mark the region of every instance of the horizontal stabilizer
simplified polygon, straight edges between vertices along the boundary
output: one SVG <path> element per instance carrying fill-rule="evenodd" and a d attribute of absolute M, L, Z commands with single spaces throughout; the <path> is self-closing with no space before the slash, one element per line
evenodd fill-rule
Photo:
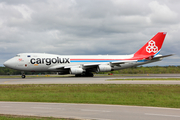
<path fill-rule="evenodd" d="M 127 60 L 123 61 L 119 61 L 111 62 L 112 67 L 113 66 L 121 64 L 123 64 L 132 62 L 136 62 L 138 60 Z"/>
<path fill-rule="evenodd" d="M 175 54 L 170 54 L 168 55 L 159 56 L 152 58 L 155 59 L 162 58 L 172 56 Z"/>

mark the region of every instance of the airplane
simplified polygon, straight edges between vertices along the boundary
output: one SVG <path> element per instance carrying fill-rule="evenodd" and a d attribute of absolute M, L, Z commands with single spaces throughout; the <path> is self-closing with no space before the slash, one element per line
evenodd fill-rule
<path fill-rule="evenodd" d="M 154 62 L 160 61 L 165 57 L 171 56 L 174 54 L 164 55 L 159 55 L 160 51 L 166 35 L 166 32 L 159 32 L 151 39 L 141 48 L 136 52 L 134 54 L 128 55 L 58 55 L 54 54 L 38 53 L 22 53 L 18 54 L 14 57 L 4 62 L 4 66 L 13 69 L 22 71 L 41 72 L 47 72 L 51 71 L 54 72 L 58 72 L 59 75 L 72 74 L 73 74 L 77 77 L 92 77 L 94 76 L 93 72 L 105 72 L 123 69 L 131 67 L 135 67 L 141 65 Z M 22 74 L 22 78 L 26 78 L 25 74 Z"/>

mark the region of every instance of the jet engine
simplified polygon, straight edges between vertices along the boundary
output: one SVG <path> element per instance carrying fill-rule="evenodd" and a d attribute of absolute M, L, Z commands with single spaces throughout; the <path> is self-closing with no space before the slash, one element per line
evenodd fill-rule
<path fill-rule="evenodd" d="M 111 66 L 109 65 L 99 65 L 98 68 L 98 72 L 107 72 L 112 70 Z"/>
<path fill-rule="evenodd" d="M 83 73 L 83 69 L 81 68 L 70 68 L 70 74 L 79 74 Z"/>

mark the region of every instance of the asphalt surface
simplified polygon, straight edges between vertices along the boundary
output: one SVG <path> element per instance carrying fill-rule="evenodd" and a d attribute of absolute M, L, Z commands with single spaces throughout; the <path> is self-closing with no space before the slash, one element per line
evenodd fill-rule
<path fill-rule="evenodd" d="M 133 106 L 111 105 L 89 104 L 82 104 L 60 103 L 53 103 L 21 102 L 0 102 L 0 114 L 5 114 L 35 116 L 47 117 L 68 118 L 84 119 L 111 120 L 180 120 L 180 109 L 167 108 L 149 107 Z M 52 77 L 44 78 L 32 78 L 20 79 L 14 78 L 10 79 L 8 78 L 4 79 L 0 79 L 0 84 L 180 84 L 180 80 L 163 80 L 165 81 L 159 80 L 131 80 L 109 81 L 106 80 L 110 79 L 116 79 L 121 78 L 119 79 L 134 78 L 180 78 L 180 74 L 156 74 L 154 75 L 142 76 L 110 77 L 112 76 L 106 77 L 95 77 L 91 78 L 87 77 L 79 77 L 81 78 L 73 77 L 68 77 L 50 78 Z"/>
<path fill-rule="evenodd" d="M 151 74 L 147 76 L 143 75 L 139 76 L 130 76 L 116 77 L 108 76 L 106 77 L 102 76 L 98 76 L 91 78 L 93 77 L 61 77 L 55 78 L 51 77 L 43 78 L 27 78 L 23 79 L 19 78 L 10 78 L 0 79 L 0 84 L 180 84 L 180 80 L 126 80 L 128 78 L 180 78 L 180 74 Z M 110 79 L 123 79 L 125 80 L 114 81 L 107 81 Z"/>
<path fill-rule="evenodd" d="M 180 109 L 167 108 L 147 107 L 130 106 L 112 105 L 89 104 L 76 104 L 56 103 L 46 103 L 26 102 L 0 102 L 0 113 L 3 114 L 21 115 L 30 116 L 52 117 L 63 118 L 70 118 L 83 119 L 104 120 L 179 120 L 180 118 Z"/>

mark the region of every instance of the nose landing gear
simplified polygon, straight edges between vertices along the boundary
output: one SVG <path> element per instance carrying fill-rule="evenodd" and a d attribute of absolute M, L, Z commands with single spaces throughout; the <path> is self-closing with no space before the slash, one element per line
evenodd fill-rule
<path fill-rule="evenodd" d="M 22 73 L 21 78 L 24 78 L 22 79 L 26 78 L 26 76 L 24 72 L 25 71 L 21 71 L 21 75 Z"/>
<path fill-rule="evenodd" d="M 24 78 L 27 76 L 24 74 L 22 74 L 21 77 Z"/>

